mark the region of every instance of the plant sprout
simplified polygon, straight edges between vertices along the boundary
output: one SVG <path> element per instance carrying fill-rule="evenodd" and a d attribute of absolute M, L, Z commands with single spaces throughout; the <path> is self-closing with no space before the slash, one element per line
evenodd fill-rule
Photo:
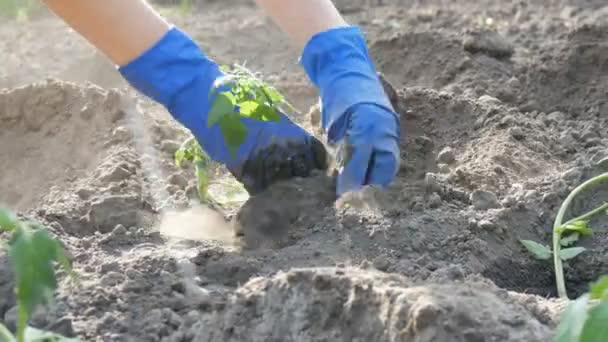
<path fill-rule="evenodd" d="M 562 298 L 567 298 L 567 292 L 564 277 L 561 254 L 565 250 L 561 250 L 561 243 L 562 235 L 566 232 L 577 233 L 581 235 L 589 235 L 593 232 L 588 228 L 588 220 L 599 213 L 608 213 L 608 202 L 584 214 L 563 223 L 564 217 L 571 203 L 576 196 L 585 190 L 594 186 L 604 181 L 608 181 L 608 173 L 605 173 L 588 180 L 574 189 L 562 204 L 559 210 L 553 226 L 553 256 L 558 296 Z"/>
<path fill-rule="evenodd" d="M 520 240 L 524 247 L 538 259 L 547 260 L 553 256 L 555 274 L 557 291 L 560 298 L 568 298 L 566 288 L 562 262 L 574 258 L 586 250 L 584 247 L 568 247 L 573 244 L 582 236 L 588 236 L 594 234 L 588 225 L 590 219 L 595 216 L 602 213 L 608 213 L 608 202 L 586 213 L 565 222 L 563 222 L 566 213 L 575 197 L 586 189 L 593 187 L 602 182 L 608 180 L 608 173 L 604 173 L 588 180 L 573 190 L 561 205 L 553 225 L 553 246 L 552 250 L 545 245 L 529 240 Z"/>
<path fill-rule="evenodd" d="M 241 119 L 248 119 L 275 122 L 280 121 L 280 112 L 286 108 L 293 111 L 297 111 L 275 88 L 265 83 L 255 74 L 243 66 L 236 64 L 232 67 L 226 66 L 221 67 L 226 76 L 218 80 L 210 90 L 209 97 L 215 97 L 207 119 L 207 126 L 219 125 L 224 140 L 233 155 L 246 139 L 248 131 Z M 204 152 L 195 138 L 189 138 L 182 145 L 175 154 L 175 163 L 180 168 L 185 160 L 194 164 L 199 198 L 203 201 L 209 200 L 208 195 L 209 180 L 207 168 L 211 160 Z"/>
<path fill-rule="evenodd" d="M 2 341 L 13 342 L 38 341 L 52 340 L 57 341 L 69 341 L 65 338 L 51 333 L 38 330 L 27 326 L 29 318 L 37 306 L 51 302 L 53 293 L 58 285 L 54 267 L 57 263 L 72 276 L 71 264 L 67 257 L 63 248 L 59 242 L 50 236 L 47 230 L 37 223 L 18 220 L 10 211 L 0 208 L 0 231 L 6 231 L 10 233 L 11 237 L 8 247 L 9 257 L 15 274 L 17 303 L 17 333 L 16 337 L 11 334 L 6 327 L 0 325 L 0 337 Z"/>
<path fill-rule="evenodd" d="M 200 200 L 204 201 L 208 200 L 208 190 L 209 184 L 208 167 L 210 160 L 208 156 L 204 152 L 198 142 L 193 138 L 188 138 L 176 152 L 174 157 L 177 168 L 182 167 L 184 161 L 187 161 L 193 164 L 195 169 L 195 174 L 197 181 L 197 190 Z"/>

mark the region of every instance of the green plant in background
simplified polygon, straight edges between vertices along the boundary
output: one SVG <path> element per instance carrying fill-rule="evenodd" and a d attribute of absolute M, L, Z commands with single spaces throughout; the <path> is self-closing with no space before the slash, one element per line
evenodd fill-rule
<path fill-rule="evenodd" d="M 584 214 L 563 223 L 564 217 L 574 198 L 583 191 L 593 187 L 600 183 L 608 180 L 608 173 L 605 173 L 588 180 L 574 189 L 562 204 L 559 210 L 553 226 L 553 244 L 554 264 L 556 279 L 556 284 L 559 297 L 563 298 L 567 298 L 567 292 L 564 278 L 561 254 L 568 249 L 561 250 L 562 240 L 563 233 L 569 233 L 583 236 L 592 234 L 591 230 L 588 226 L 588 220 L 597 214 L 608 213 L 608 202 Z M 585 250 L 582 247 L 578 247 L 581 252 Z M 572 254 L 579 254 L 576 251 Z"/>
<path fill-rule="evenodd" d="M 13 18 L 19 21 L 24 21 L 28 19 L 31 12 L 40 8 L 40 0 L 0 0 L 0 17 L 4 17 Z"/>
<path fill-rule="evenodd" d="M 552 251 L 548 246 L 529 240 L 521 240 L 521 243 L 537 258 L 543 260 L 549 259 L 553 256 L 555 274 L 557 291 L 560 298 L 568 298 L 566 288 L 562 262 L 573 258 L 586 250 L 584 247 L 569 247 L 577 241 L 582 236 L 588 236 L 594 234 L 588 225 L 589 220 L 594 216 L 603 213 L 608 213 L 608 202 L 584 214 L 574 218 L 566 222 L 562 222 L 566 213 L 575 197 L 583 191 L 593 187 L 604 181 L 608 181 L 608 173 L 604 173 L 588 180 L 573 190 L 561 205 L 553 225 L 553 246 Z"/>
<path fill-rule="evenodd" d="M 0 231 L 7 231 L 11 236 L 8 245 L 8 253 L 15 276 L 15 291 L 17 299 L 17 333 L 14 337 L 7 328 L 0 324 L 0 340 L 4 342 L 49 341 L 74 341 L 64 337 L 32 328 L 27 326 L 30 316 L 39 305 L 50 303 L 54 292 L 58 285 L 55 270 L 55 264 L 58 264 L 74 278 L 70 263 L 61 244 L 51 236 L 45 228 L 34 222 L 18 220 L 10 211 L 0 208 Z"/>
<path fill-rule="evenodd" d="M 217 82 L 211 90 L 209 97 L 215 96 L 207 120 L 207 126 L 219 125 L 225 142 L 233 155 L 241 144 L 245 141 L 247 134 L 247 126 L 240 120 L 244 118 L 276 122 L 280 120 L 280 113 L 284 106 L 293 111 L 297 110 L 273 87 L 265 83 L 255 74 L 243 66 L 235 65 L 231 67 L 223 65 L 222 69 L 227 76 Z M 194 164 L 199 198 L 203 201 L 209 200 L 207 192 L 209 184 L 209 180 L 207 168 L 211 159 L 206 155 L 198 143 L 194 138 L 188 138 L 175 154 L 175 163 L 180 168 L 185 160 Z"/>
<path fill-rule="evenodd" d="M 590 292 L 583 295 L 568 305 L 562 314 L 556 337 L 556 342 L 606 342 L 608 335 L 608 276 L 604 276 L 590 286 Z"/>
<path fill-rule="evenodd" d="M 183 13 L 187 13 L 191 12 L 192 8 L 192 0 L 180 0 L 180 8 Z"/>

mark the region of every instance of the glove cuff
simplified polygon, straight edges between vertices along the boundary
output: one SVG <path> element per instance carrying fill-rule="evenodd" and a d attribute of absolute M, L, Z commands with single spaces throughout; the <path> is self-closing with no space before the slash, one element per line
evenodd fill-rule
<path fill-rule="evenodd" d="M 300 62 L 310 79 L 319 89 L 322 109 L 322 127 L 328 134 L 329 143 L 334 143 L 341 138 L 348 122 L 346 115 L 357 105 L 366 103 L 380 106 L 394 113 L 394 110 L 386 94 L 369 54 L 365 40 L 360 29 L 354 26 L 336 28 L 321 32 L 312 37 L 305 47 L 301 56 Z"/>
<path fill-rule="evenodd" d="M 177 28 L 173 27 L 156 43 L 149 49 L 132 61 L 118 69 L 122 76 L 138 91 L 163 105 L 171 111 L 175 105 L 176 99 L 180 93 L 194 82 L 200 83 L 198 88 L 208 90 L 201 97 L 207 98 L 208 92 L 217 78 L 223 75 L 218 64 L 205 55 L 191 37 Z"/>

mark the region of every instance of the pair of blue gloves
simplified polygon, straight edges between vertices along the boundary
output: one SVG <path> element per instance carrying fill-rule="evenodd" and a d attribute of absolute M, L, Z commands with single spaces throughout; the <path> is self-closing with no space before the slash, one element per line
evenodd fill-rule
<path fill-rule="evenodd" d="M 172 28 L 151 48 L 133 61 L 119 68 L 122 75 L 135 89 L 165 106 L 175 119 L 190 130 L 206 153 L 214 160 L 225 165 L 244 186 L 250 194 L 256 194 L 275 182 L 293 177 L 306 177 L 315 169 L 327 169 L 327 153 L 322 143 L 283 114 L 278 122 L 259 121 L 252 119 L 242 119 L 248 130 L 247 136 L 234 155 L 225 143 L 219 125 L 207 126 L 207 116 L 214 98 L 207 96 L 214 85 L 225 76 L 216 63 L 205 55 L 190 37 L 176 28 Z M 399 119 L 383 89 L 367 50 L 365 41 L 359 29 L 351 26 L 332 29 L 316 34 L 306 45 L 301 57 L 301 63 L 309 77 L 320 92 L 322 125 L 328 137 L 328 145 L 336 147 L 338 167 L 337 195 L 355 191 L 368 184 L 387 185 L 393 180 L 399 168 L 399 146 L 400 130 Z"/>

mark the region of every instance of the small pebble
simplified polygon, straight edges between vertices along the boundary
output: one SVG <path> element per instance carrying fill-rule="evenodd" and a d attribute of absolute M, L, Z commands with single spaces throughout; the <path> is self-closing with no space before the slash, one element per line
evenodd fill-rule
<path fill-rule="evenodd" d="M 446 164 L 450 164 L 456 161 L 455 155 L 453 150 L 451 147 L 447 147 L 445 148 L 439 152 L 437 159 L 438 162 L 441 163 Z"/>
<path fill-rule="evenodd" d="M 112 235 L 117 236 L 122 236 L 126 234 L 127 230 L 122 224 L 119 224 L 115 226 L 115 227 L 112 231 Z"/>
<path fill-rule="evenodd" d="M 478 102 L 482 104 L 493 106 L 496 106 L 501 104 L 502 102 L 498 99 L 489 95 L 483 95 L 478 98 Z"/>
<path fill-rule="evenodd" d="M 436 192 L 441 190 L 441 187 L 439 183 L 438 177 L 436 174 L 430 173 L 426 173 L 425 178 L 425 182 L 426 190 L 429 192 Z"/>
<path fill-rule="evenodd" d="M 484 220 L 479 221 L 478 225 L 479 227 L 480 228 L 486 230 L 493 230 L 497 227 L 496 226 L 493 222 L 484 219 Z"/>
<path fill-rule="evenodd" d="M 480 210 L 486 210 L 496 208 L 500 208 L 500 204 L 497 197 L 493 192 L 482 190 L 476 190 L 470 195 L 470 199 L 475 209 Z"/>
<path fill-rule="evenodd" d="M 442 205 L 441 204 L 442 200 L 439 194 L 435 193 L 434 193 L 429 196 L 428 204 L 429 203 L 430 208 L 437 208 Z"/>
<path fill-rule="evenodd" d="M 183 175 L 179 174 L 175 173 L 177 174 L 172 174 L 168 179 L 168 181 L 171 185 L 172 184 L 179 186 L 180 188 L 184 188 L 188 185 L 188 181 L 187 180 Z"/>
<path fill-rule="evenodd" d="M 509 134 L 514 138 L 517 140 L 520 140 L 524 138 L 525 136 L 525 134 L 522 128 L 521 127 L 515 126 L 516 127 L 511 127 L 509 130 Z"/>
<path fill-rule="evenodd" d="M 169 154 L 173 154 L 180 148 L 180 144 L 174 141 L 170 140 L 165 140 L 161 142 L 161 151 L 162 151 Z"/>
<path fill-rule="evenodd" d="M 500 122 L 500 126 L 503 127 L 513 126 L 516 122 L 515 117 L 511 115 L 507 115 L 503 117 Z"/>
<path fill-rule="evenodd" d="M 440 164 L 437 165 L 438 169 L 438 171 L 442 174 L 448 174 L 452 171 L 451 170 L 449 166 L 450 165 L 440 163 Z"/>
<path fill-rule="evenodd" d="M 383 255 L 379 255 L 374 259 L 372 263 L 374 267 L 375 268 L 381 271 L 386 271 L 390 268 L 390 263 L 387 257 Z"/>
<path fill-rule="evenodd" d="M 113 138 L 119 141 L 126 141 L 130 140 L 132 136 L 130 132 L 127 128 L 123 126 L 118 126 L 112 133 Z"/>

